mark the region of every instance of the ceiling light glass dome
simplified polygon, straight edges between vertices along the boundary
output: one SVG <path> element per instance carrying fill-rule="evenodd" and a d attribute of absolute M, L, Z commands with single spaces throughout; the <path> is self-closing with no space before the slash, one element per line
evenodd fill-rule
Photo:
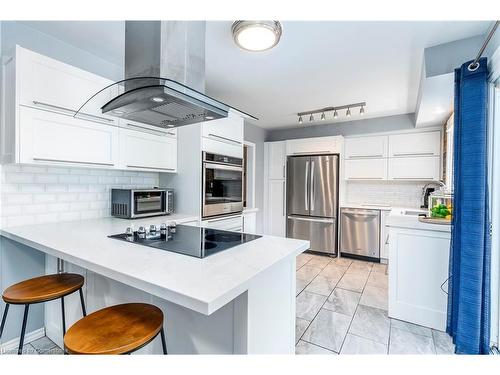
<path fill-rule="evenodd" d="M 232 26 L 232 32 L 235 43 L 241 48 L 250 51 L 264 51 L 273 48 L 280 40 L 282 33 L 282 27 L 280 21 L 235 21 Z"/>

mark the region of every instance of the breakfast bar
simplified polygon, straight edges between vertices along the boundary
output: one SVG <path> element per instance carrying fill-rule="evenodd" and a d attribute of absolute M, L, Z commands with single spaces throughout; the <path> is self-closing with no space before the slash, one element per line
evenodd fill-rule
<path fill-rule="evenodd" d="M 113 218 L 98 219 L 22 226 L 6 228 L 1 231 L 2 238 L 10 247 L 21 246 L 45 253 L 47 274 L 62 271 L 78 273 L 85 277 L 84 295 L 89 313 L 107 306 L 129 302 L 146 302 L 157 306 L 164 311 L 167 346 L 170 354 L 260 354 L 273 353 L 290 354 L 294 352 L 295 338 L 295 272 L 296 256 L 309 248 L 309 241 L 263 236 L 206 257 L 200 258 L 117 240 L 107 236 L 123 233 L 132 221 Z M 59 305 L 47 303 L 45 307 L 45 329 L 48 337 L 62 347 Z M 82 317 L 78 296 L 67 298 L 66 317 L 69 326 Z M 160 225 L 166 217 L 133 220 L 134 226 Z M 197 218 L 173 215 L 167 219 L 176 222 L 179 229 L 185 224 L 192 225 Z M 142 349 L 138 353 L 161 353 L 161 344 L 158 338 Z"/>

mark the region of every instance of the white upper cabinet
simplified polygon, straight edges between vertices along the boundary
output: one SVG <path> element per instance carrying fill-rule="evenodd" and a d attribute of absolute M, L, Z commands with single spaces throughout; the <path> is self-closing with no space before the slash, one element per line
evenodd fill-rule
<path fill-rule="evenodd" d="M 37 107 L 41 109 L 65 113 L 74 113 L 89 99 L 100 90 L 113 83 L 112 81 L 80 69 L 17 46 L 16 51 L 16 73 L 18 96 L 20 105 Z M 116 122 L 116 118 L 102 114 L 100 107 L 111 99 L 111 90 L 107 90 L 98 95 L 82 109 L 83 113 L 95 116 L 95 121 Z"/>
<path fill-rule="evenodd" d="M 321 137 L 302 139 L 286 140 L 286 151 L 287 155 L 313 154 L 334 153 L 341 153 L 343 144 L 343 136 L 333 136 L 331 137 Z"/>
<path fill-rule="evenodd" d="M 383 158 L 387 157 L 388 153 L 388 136 L 372 136 L 368 137 L 345 138 L 345 159 L 370 158 Z"/>
<path fill-rule="evenodd" d="M 33 108 L 23 107 L 20 111 L 20 138 L 22 142 L 19 158 L 20 163 L 83 165 L 101 167 L 112 167 L 116 165 L 118 156 L 118 128 L 114 126 L 98 125 L 92 122 L 70 116 L 42 111 Z"/>
<path fill-rule="evenodd" d="M 354 159 L 345 160 L 345 172 L 344 170 L 345 179 L 350 180 L 386 180 L 388 171 L 388 163 L 386 158 L 374 158 L 372 159 Z"/>
<path fill-rule="evenodd" d="M 150 131 L 138 130 L 130 127 L 120 129 L 120 162 L 119 166 L 121 169 L 146 170 L 164 172 L 176 172 L 177 168 L 177 141 L 175 137 L 165 132 L 149 130 Z"/>
<path fill-rule="evenodd" d="M 244 137 L 244 125 L 243 118 L 241 117 L 229 114 L 229 117 L 205 122 L 202 125 L 202 136 L 215 140 L 232 144 L 242 144 Z"/>
<path fill-rule="evenodd" d="M 425 156 L 439 156 L 441 145 L 440 139 L 441 135 L 440 131 L 435 131 L 431 132 L 412 133 L 393 135 L 389 135 L 389 157 Z"/>
<path fill-rule="evenodd" d="M 432 181 L 440 180 L 440 158 L 435 156 L 426 156 L 424 157 L 413 157 L 391 158 L 389 160 L 389 174 L 388 176 L 389 180 L 409 180 Z"/>
<path fill-rule="evenodd" d="M 269 179 L 284 179 L 286 171 L 285 172 L 286 158 L 286 141 L 282 141 L 278 142 L 267 142 L 267 163 L 268 167 Z"/>

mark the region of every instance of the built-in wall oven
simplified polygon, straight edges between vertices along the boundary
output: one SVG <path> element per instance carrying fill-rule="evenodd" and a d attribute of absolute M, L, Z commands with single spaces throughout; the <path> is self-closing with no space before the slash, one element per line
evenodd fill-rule
<path fill-rule="evenodd" d="M 203 218 L 238 213 L 243 211 L 243 159 L 235 157 L 221 155 L 205 152 L 203 152 L 203 176 L 202 181 L 203 185 L 202 194 L 202 214 Z"/>

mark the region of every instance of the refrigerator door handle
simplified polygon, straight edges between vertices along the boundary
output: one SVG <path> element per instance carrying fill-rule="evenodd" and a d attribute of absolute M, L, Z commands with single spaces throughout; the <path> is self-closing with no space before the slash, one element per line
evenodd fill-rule
<path fill-rule="evenodd" d="M 309 196 L 307 183 L 308 181 L 309 165 L 309 161 L 306 161 L 305 169 L 304 186 L 304 192 L 305 206 L 305 210 L 309 210 Z"/>
<path fill-rule="evenodd" d="M 314 160 L 311 161 L 310 186 L 310 192 L 311 200 L 310 198 L 311 211 L 314 211 L 315 208 L 314 203 L 315 199 L 314 192 L 314 170 L 315 164 Z"/>
<path fill-rule="evenodd" d="M 334 223 L 336 219 L 334 218 L 310 218 L 302 217 L 288 216 L 288 219 L 293 220 L 302 221 L 313 222 L 330 223 Z"/>

